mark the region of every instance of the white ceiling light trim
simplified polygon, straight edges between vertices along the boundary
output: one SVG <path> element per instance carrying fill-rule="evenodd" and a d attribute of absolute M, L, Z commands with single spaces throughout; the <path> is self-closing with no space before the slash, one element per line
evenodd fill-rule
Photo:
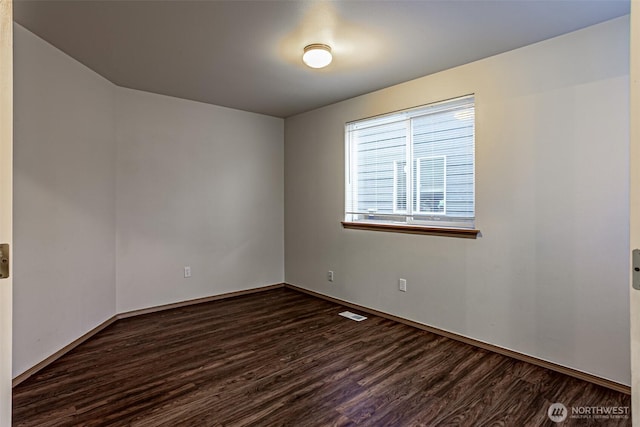
<path fill-rule="evenodd" d="M 323 44 L 310 44 L 304 48 L 303 61 L 306 65 L 312 68 L 322 68 L 328 66 L 332 61 L 331 47 L 327 45 Z"/>

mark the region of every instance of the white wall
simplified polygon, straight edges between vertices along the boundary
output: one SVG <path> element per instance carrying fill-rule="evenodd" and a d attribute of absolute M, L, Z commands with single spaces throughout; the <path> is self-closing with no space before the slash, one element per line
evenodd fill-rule
<path fill-rule="evenodd" d="M 600 25 L 286 119 L 285 124 L 285 249 L 286 282 L 623 383 L 630 384 L 629 345 L 628 244 L 629 240 L 628 103 L 628 16 Z M 341 229 L 344 204 L 344 122 L 471 93 L 476 94 L 477 225 L 483 236 L 476 240 Z M 397 280 L 401 277 L 408 280 L 408 293 L 397 292 Z M 335 270 L 336 283 L 326 282 L 326 270 Z"/>
<path fill-rule="evenodd" d="M 13 232 L 12 217 L 13 211 L 12 207 L 13 203 L 13 94 L 13 6 L 12 1 L 0 0 L 0 66 L 0 242 L 13 246 L 12 236 Z M 12 279 L 11 275 L 0 280 L 0 426 L 11 426 L 12 388 L 12 374 L 11 370 L 12 362 Z M 10 272 L 12 268 L 10 258 L 9 262 Z"/>
<path fill-rule="evenodd" d="M 261 115 L 123 88 L 117 88 L 117 308 L 119 312 L 278 283 L 284 280 L 283 120 Z M 183 266 L 191 266 L 192 278 L 183 279 Z"/>
<path fill-rule="evenodd" d="M 18 25 L 15 26 L 15 70 L 14 327 L 13 376 L 19 375 L 117 313 L 282 282 L 284 278 L 283 120 L 275 118 L 117 87 Z M 191 265 L 193 277 L 184 280 L 182 266 Z"/>
<path fill-rule="evenodd" d="M 14 265 L 13 368 L 14 376 L 36 364 L 112 316 L 115 310 L 115 176 L 114 85 L 21 27 L 15 24 L 14 135 Z"/>
<path fill-rule="evenodd" d="M 633 0 L 631 3 L 630 34 L 630 116 L 635 118 L 630 124 L 630 221 L 630 250 L 640 248 L 640 122 L 637 118 L 640 117 L 640 0 Z M 631 337 L 632 391 L 632 403 L 631 410 L 633 415 L 632 420 L 636 427 L 640 424 L 640 374 L 640 291 L 630 287 Z"/>

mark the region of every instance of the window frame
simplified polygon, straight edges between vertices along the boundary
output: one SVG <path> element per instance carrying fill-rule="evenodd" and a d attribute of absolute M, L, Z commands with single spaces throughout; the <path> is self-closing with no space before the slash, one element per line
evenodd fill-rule
<path fill-rule="evenodd" d="M 390 113 L 366 119 L 345 123 L 345 165 L 346 169 L 344 221 L 341 222 L 345 228 L 400 232 L 404 233 L 444 235 L 458 237 L 475 238 L 479 233 L 475 226 L 476 218 L 475 181 L 476 173 L 475 150 L 475 95 L 471 94 L 409 109 Z M 450 110 L 464 109 L 473 108 L 473 127 L 471 153 L 472 157 L 471 172 L 473 177 L 472 188 L 473 217 L 453 217 L 447 215 L 447 153 L 428 156 L 414 157 L 414 142 L 413 119 Z M 349 211 L 352 203 L 359 203 L 349 198 L 359 195 L 357 167 L 354 163 L 356 156 L 352 153 L 355 135 L 357 131 L 377 126 L 383 126 L 395 122 L 406 122 L 405 159 L 392 159 L 393 169 L 391 213 L 379 213 L 370 209 L 368 214 Z M 421 161 L 437 158 L 443 158 L 443 198 L 444 204 L 442 212 L 426 211 L 420 209 L 421 196 L 420 191 L 421 181 Z M 398 167 L 399 163 L 404 163 L 405 199 L 404 209 L 398 209 L 399 195 L 399 174 Z M 379 122 L 372 124 L 367 121 L 379 120 Z M 358 128 L 359 123 L 363 126 Z"/>

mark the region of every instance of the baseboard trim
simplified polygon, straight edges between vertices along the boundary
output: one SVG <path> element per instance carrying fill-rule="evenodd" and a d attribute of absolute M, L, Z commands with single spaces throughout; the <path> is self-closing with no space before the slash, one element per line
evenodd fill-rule
<path fill-rule="evenodd" d="M 631 387 L 587 373 L 505 348 L 497 346 L 424 324 L 413 321 L 387 313 L 326 295 L 294 285 L 286 283 L 284 286 L 289 289 L 297 291 L 367 313 L 391 320 L 423 330 L 496 353 L 548 369 L 564 374 L 629 395 L 631 394 Z"/>
<path fill-rule="evenodd" d="M 631 388 L 625 385 L 551 362 L 464 336 L 387 313 L 343 300 L 287 283 L 281 283 L 272 285 L 227 293 L 158 306 L 116 314 L 58 351 L 19 375 L 12 380 L 13 388 L 72 350 L 118 320 L 166 310 L 262 292 L 280 288 L 286 288 L 345 306 L 394 321 L 452 339 L 509 357 L 542 367 L 630 395 Z"/>
<path fill-rule="evenodd" d="M 151 313 L 203 303 L 266 291 L 285 287 L 285 283 L 281 283 L 271 285 L 226 293 L 195 299 L 137 310 L 116 314 L 102 323 L 53 354 L 17 376 L 12 381 L 12 388 L 18 385 L 86 341 L 118 320 Z"/>
<path fill-rule="evenodd" d="M 118 320 L 116 314 L 72 342 L 53 354 L 17 376 L 12 381 L 12 388 L 16 386 L 41 370 L 69 352 L 95 335 Z"/>
<path fill-rule="evenodd" d="M 184 307 L 204 303 L 225 299 L 267 291 L 284 287 L 285 283 L 281 283 L 254 288 L 244 290 L 231 292 L 205 297 L 173 303 L 125 312 L 116 315 L 117 319 L 121 319 L 153 313 L 161 311 Z"/>

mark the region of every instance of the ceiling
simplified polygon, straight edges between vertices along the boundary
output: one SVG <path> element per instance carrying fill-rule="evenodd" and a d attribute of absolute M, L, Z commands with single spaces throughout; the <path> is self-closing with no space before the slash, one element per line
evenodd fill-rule
<path fill-rule="evenodd" d="M 371 0 L 305 1 L 281 0 L 176 1 L 15 0 L 14 5 L 15 21 L 113 82 L 121 86 L 280 117 L 286 117 L 553 37 L 630 13 L 630 0 L 417 0 L 375 1 Z M 315 70 L 306 67 L 301 60 L 304 46 L 313 43 L 325 43 L 333 47 L 334 62 L 325 69 Z"/>

